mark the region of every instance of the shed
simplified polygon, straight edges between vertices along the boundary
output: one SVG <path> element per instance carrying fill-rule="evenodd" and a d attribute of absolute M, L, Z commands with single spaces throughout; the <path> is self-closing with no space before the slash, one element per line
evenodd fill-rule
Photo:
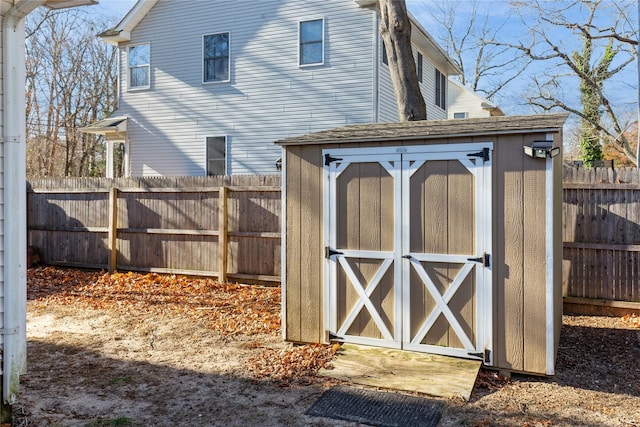
<path fill-rule="evenodd" d="M 567 114 L 552 114 L 349 126 L 276 141 L 283 149 L 283 232 L 283 335 L 288 342 L 327 343 L 331 340 L 448 355 L 479 360 L 488 366 L 509 372 L 553 375 L 562 319 L 561 162 L 562 130 Z"/>

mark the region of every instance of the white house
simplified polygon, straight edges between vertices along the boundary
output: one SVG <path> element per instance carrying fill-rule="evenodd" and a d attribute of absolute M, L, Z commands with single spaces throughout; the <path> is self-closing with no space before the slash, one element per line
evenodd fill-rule
<path fill-rule="evenodd" d="M 0 29 L 0 77 L 2 81 L 0 88 L 1 109 L 0 114 L 0 230 L 0 308 L 1 312 L 0 341 L 2 348 L 2 404 L 12 404 L 18 391 L 19 376 L 26 368 L 26 185 L 25 62 L 25 45 L 24 18 L 37 7 L 42 5 L 55 9 L 98 3 L 97 0 L 0 0 L 0 15 L 2 22 Z"/>
<path fill-rule="evenodd" d="M 281 156 L 281 149 L 271 142 L 287 137 L 349 124 L 397 121 L 397 110 L 379 29 L 379 17 L 376 0 L 267 0 L 253 1 L 221 0 L 209 1 L 139 0 L 118 26 L 99 35 L 103 40 L 118 46 L 120 53 L 119 106 L 109 119 L 86 127 L 84 131 L 105 134 L 108 141 L 125 143 L 125 173 L 132 176 L 168 176 L 222 174 L 268 174 L 277 172 L 276 162 Z M 413 19 L 413 45 L 429 119 L 447 119 L 447 76 L 459 74 L 459 70 L 428 33 Z"/>
<path fill-rule="evenodd" d="M 448 119 L 478 118 L 496 116 L 504 116 L 502 110 L 494 103 L 480 96 L 476 93 L 457 82 L 449 78 L 448 93 Z"/>

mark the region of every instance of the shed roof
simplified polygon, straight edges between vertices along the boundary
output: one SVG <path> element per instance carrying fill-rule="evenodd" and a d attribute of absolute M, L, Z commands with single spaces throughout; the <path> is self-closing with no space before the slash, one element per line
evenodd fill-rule
<path fill-rule="evenodd" d="M 464 119 L 432 120 L 396 123 L 371 124 L 353 125 L 288 138 L 276 141 L 275 143 L 282 146 L 295 145 L 305 145 L 323 143 L 372 142 L 395 140 L 428 139 L 458 136 L 474 136 L 490 134 L 508 134 L 536 132 L 559 132 L 568 116 L 568 112 L 555 114 L 520 116 L 504 116 Z"/>

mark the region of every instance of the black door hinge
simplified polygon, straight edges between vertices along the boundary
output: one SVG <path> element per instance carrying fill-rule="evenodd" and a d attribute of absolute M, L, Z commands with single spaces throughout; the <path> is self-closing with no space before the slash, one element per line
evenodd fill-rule
<path fill-rule="evenodd" d="M 332 162 L 344 160 L 341 158 L 332 157 L 330 154 L 325 154 L 325 163 L 324 161 L 325 166 L 329 166 Z"/>
<path fill-rule="evenodd" d="M 325 258 L 328 259 L 335 255 L 343 255 L 343 253 L 335 250 L 328 246 L 326 247 L 325 248 Z"/>
<path fill-rule="evenodd" d="M 473 262 L 482 263 L 484 267 L 490 267 L 491 265 L 491 258 L 490 254 L 484 252 L 483 256 L 475 258 L 468 258 L 467 261 Z"/>
<path fill-rule="evenodd" d="M 491 351 L 487 349 L 487 350 L 484 351 L 484 353 L 480 352 L 476 353 L 466 353 L 470 356 L 475 357 L 479 359 L 482 359 L 485 363 L 490 361 Z"/>
<path fill-rule="evenodd" d="M 481 158 L 486 162 L 490 160 L 490 149 L 485 147 L 486 148 L 483 148 L 481 152 L 467 154 L 468 157 L 477 157 Z"/>

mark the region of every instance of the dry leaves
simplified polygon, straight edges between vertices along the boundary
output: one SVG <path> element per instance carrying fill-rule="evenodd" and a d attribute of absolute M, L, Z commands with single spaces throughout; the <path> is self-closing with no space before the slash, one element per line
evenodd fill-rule
<path fill-rule="evenodd" d="M 183 314 L 198 319 L 204 320 L 211 329 L 227 334 L 241 333 L 247 335 L 264 333 L 278 334 L 280 330 L 280 305 L 281 293 L 278 287 L 269 288 L 234 284 L 221 284 L 212 279 L 150 273 L 142 274 L 132 272 L 111 274 L 100 272 L 45 267 L 28 270 L 28 299 L 35 300 L 41 305 L 54 304 L 77 305 L 100 309 L 111 309 L 126 313 Z"/>
<path fill-rule="evenodd" d="M 281 292 L 279 287 L 266 287 L 219 283 L 211 279 L 159 274 L 119 273 L 112 274 L 101 272 L 51 267 L 28 269 L 28 298 L 41 307 L 55 304 L 81 306 L 97 309 L 114 310 L 124 314 L 181 315 L 204 321 L 208 327 L 225 335 L 241 334 L 246 335 L 268 334 L 279 335 L 281 328 Z M 337 346 L 309 345 L 293 347 L 282 353 L 270 348 L 264 348 L 257 338 L 246 347 L 256 352 L 247 361 L 249 368 L 255 377 L 268 379 L 286 385 L 293 383 L 309 383 L 321 367 L 331 360 L 337 350 Z"/>
<path fill-rule="evenodd" d="M 317 344 L 313 345 L 296 346 L 283 352 L 279 352 L 271 348 L 266 348 L 259 354 L 247 360 L 255 377 L 260 378 L 268 378 L 279 383 L 282 386 L 286 386 L 294 382 L 300 384 L 308 384 L 317 373 L 319 369 L 325 366 L 328 362 L 332 360 L 339 347 L 338 343 L 331 346 Z"/>

